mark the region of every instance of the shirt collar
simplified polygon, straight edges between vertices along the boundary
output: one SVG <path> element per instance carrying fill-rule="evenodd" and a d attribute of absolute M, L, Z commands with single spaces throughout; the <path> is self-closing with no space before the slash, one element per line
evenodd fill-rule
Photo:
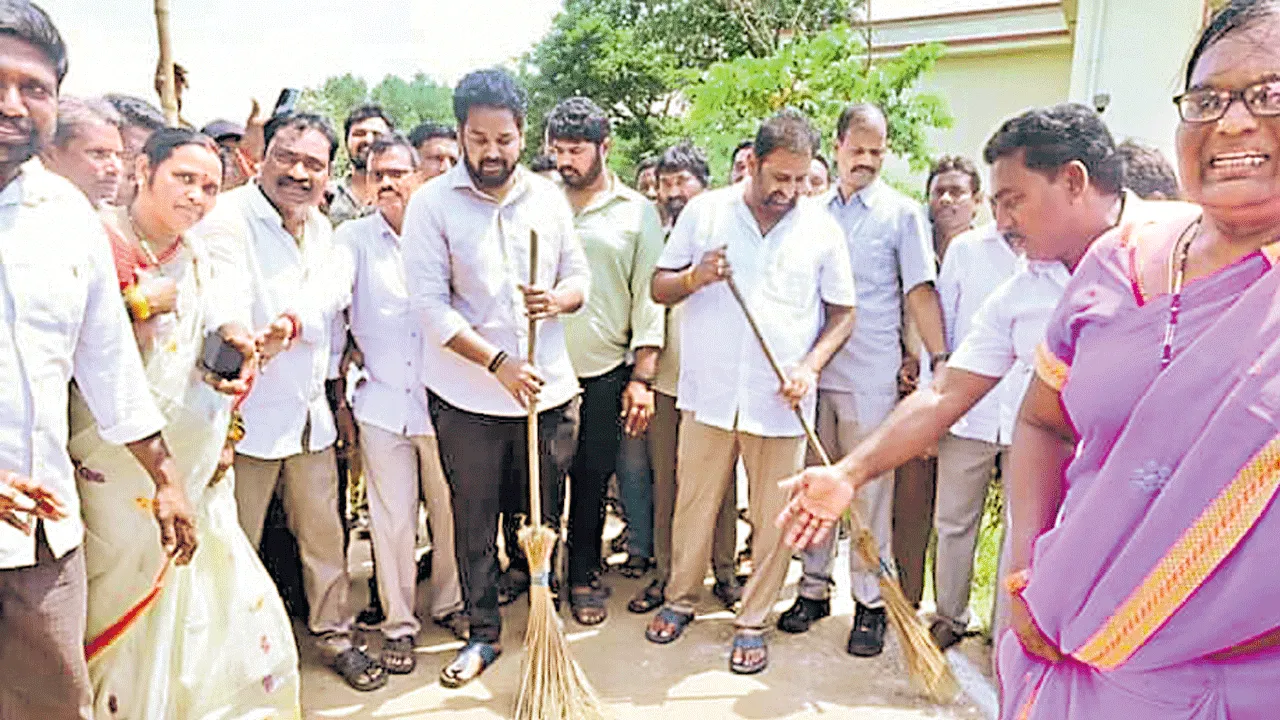
<path fill-rule="evenodd" d="M 527 192 L 530 184 L 527 170 L 521 165 L 517 164 L 513 174 L 514 180 L 512 188 L 500 203 L 491 195 L 477 187 L 467 167 L 465 157 L 449 171 L 448 178 L 451 187 L 458 190 L 468 190 L 473 194 L 488 201 L 505 206 L 514 202 Z"/>
<path fill-rule="evenodd" d="M 883 185 L 882 179 L 878 177 L 869 184 L 857 192 L 846 202 L 841 195 L 838 182 L 832 186 L 824 200 L 824 204 L 845 207 L 856 200 L 865 208 L 870 209 L 878 196 Z"/>
<path fill-rule="evenodd" d="M 591 203 L 579 212 L 578 217 L 601 211 L 618 201 L 625 201 L 630 198 L 625 185 L 619 181 L 614 172 L 606 170 L 609 181 L 608 187 L 592 199 Z"/>
<path fill-rule="evenodd" d="M 401 242 L 400 235 L 396 233 L 383 214 L 379 209 L 372 214 L 376 216 L 375 227 L 377 228 L 380 235 L 389 239 L 398 246 Z"/>

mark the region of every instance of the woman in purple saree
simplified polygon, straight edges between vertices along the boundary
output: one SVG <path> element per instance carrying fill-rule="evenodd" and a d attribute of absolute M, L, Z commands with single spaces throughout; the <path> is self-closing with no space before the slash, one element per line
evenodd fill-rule
<path fill-rule="evenodd" d="M 1011 631 L 998 639 L 1004 720 L 1125 718 L 1129 720 L 1236 720 L 1280 716 L 1280 571 L 1280 511 L 1274 499 L 1280 486 L 1280 272 L 1273 272 L 1280 231 L 1280 1 L 1234 0 L 1212 20 L 1194 51 L 1179 105 L 1178 156 L 1185 194 L 1200 208 L 1175 205 L 1145 222 L 1124 223 L 1095 244 L 1078 267 L 1054 317 L 1015 434 L 1012 463 L 1013 569 L 1006 588 L 1014 595 Z"/>

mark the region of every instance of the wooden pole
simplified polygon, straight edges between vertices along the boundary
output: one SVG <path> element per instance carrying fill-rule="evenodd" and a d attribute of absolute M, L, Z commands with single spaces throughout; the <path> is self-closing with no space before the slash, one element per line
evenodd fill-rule
<path fill-rule="evenodd" d="M 170 30 L 169 0 L 154 0 L 154 6 L 159 44 L 158 78 L 160 82 L 159 91 L 162 109 L 169 126 L 178 126 L 178 111 Z"/>

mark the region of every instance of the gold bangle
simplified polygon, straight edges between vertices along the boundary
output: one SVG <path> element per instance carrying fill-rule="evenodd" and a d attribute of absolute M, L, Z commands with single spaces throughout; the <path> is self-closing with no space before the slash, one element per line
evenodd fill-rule
<path fill-rule="evenodd" d="M 137 284 L 133 284 L 126 288 L 123 292 L 123 296 L 130 312 L 134 320 L 140 322 L 145 321 L 153 315 L 148 301 L 146 297 L 141 291 Z"/>
<path fill-rule="evenodd" d="M 683 279 L 683 283 L 686 293 L 690 294 L 696 291 L 695 282 L 695 268 L 691 268 L 685 272 Z"/>
<path fill-rule="evenodd" d="M 1002 582 L 1004 588 L 1010 596 L 1021 596 L 1029 583 L 1029 570 L 1025 569 L 1020 571 L 1010 573 L 1005 576 Z"/>

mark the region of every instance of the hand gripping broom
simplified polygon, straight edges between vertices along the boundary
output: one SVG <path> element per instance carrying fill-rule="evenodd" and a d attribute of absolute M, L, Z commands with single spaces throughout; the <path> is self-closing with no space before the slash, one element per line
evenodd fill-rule
<path fill-rule="evenodd" d="M 850 507 L 849 516 L 852 526 L 853 546 L 866 567 L 875 568 L 889 618 L 899 638 L 905 660 L 910 674 L 930 698 L 939 702 L 949 702 L 959 693 L 959 686 L 946 660 L 905 595 L 897 579 L 888 566 L 879 556 L 876 541 L 855 506 Z M 761 331 L 732 276 L 726 278 L 729 289 L 743 312 L 752 331 L 779 381 L 785 385 L 787 378 Z M 796 406 L 795 411 L 809 443 L 824 465 L 831 466 L 832 461 L 800 408 Z"/>
<path fill-rule="evenodd" d="M 518 535 L 520 545 L 527 556 L 531 574 L 530 607 L 525 641 L 526 653 L 521 686 L 515 713 L 515 720 L 604 720 L 604 710 L 581 669 L 571 656 L 562 625 L 553 605 L 550 586 L 551 560 L 558 536 L 556 532 L 542 523 L 537 400 L 532 400 L 528 405 L 527 431 L 530 513 Z M 530 288 L 537 283 L 538 240 L 536 231 L 530 231 Z M 528 330 L 528 361 L 532 366 L 535 357 L 537 321 L 530 318 Z"/>

